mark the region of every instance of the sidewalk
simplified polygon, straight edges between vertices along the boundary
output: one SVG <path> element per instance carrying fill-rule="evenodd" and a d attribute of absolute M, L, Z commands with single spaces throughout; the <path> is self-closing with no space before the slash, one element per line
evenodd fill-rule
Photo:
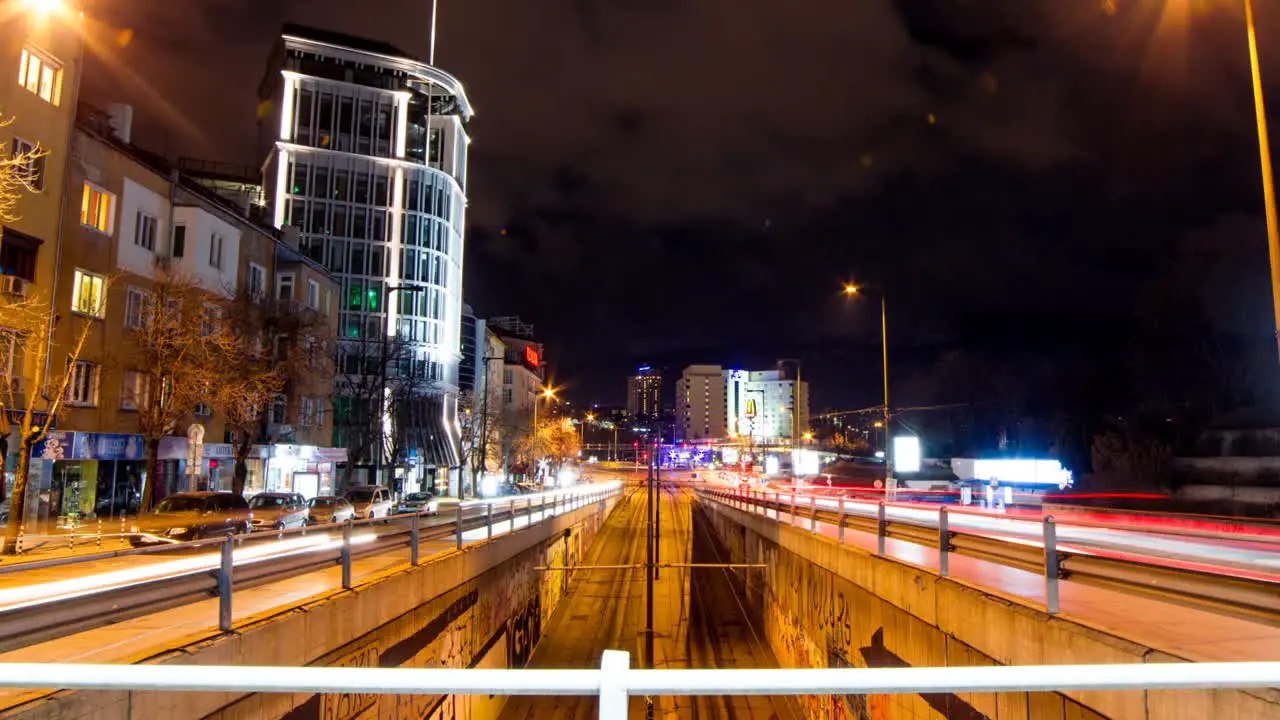
<path fill-rule="evenodd" d="M 123 526 L 117 518 L 110 522 L 104 521 L 101 527 L 101 535 L 96 522 L 79 526 L 73 530 L 65 530 L 51 534 L 24 534 L 20 537 L 18 555 L 0 555 L 0 567 L 21 563 L 81 555 L 86 555 L 130 548 L 126 535 L 121 534 L 122 528 L 126 534 L 132 521 L 127 518 Z"/>

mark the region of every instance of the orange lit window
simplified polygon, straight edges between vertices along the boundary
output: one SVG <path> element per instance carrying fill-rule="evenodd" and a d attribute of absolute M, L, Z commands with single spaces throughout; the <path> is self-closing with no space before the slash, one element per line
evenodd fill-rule
<path fill-rule="evenodd" d="M 82 199 L 81 218 L 82 225 L 106 234 L 111 234 L 114 203 L 114 195 L 85 181 Z"/>
<path fill-rule="evenodd" d="M 59 105 L 63 73 L 61 63 L 33 48 L 27 47 L 22 49 L 18 79 L 18 84 L 47 102 L 55 106 Z"/>

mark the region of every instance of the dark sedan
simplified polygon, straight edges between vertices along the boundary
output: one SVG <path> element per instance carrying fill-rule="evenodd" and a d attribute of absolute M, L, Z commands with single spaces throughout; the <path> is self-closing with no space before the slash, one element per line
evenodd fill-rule
<path fill-rule="evenodd" d="M 152 512 L 143 514 L 132 528 L 131 542 L 136 546 L 149 545 L 168 542 L 184 542 L 222 535 L 231 535 L 250 532 L 252 515 L 248 504 L 242 496 L 227 492 L 189 492 L 171 495 L 163 499 Z"/>

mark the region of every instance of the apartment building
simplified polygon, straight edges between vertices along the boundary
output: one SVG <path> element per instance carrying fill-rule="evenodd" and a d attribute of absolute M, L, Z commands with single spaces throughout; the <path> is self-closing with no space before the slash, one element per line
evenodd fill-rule
<path fill-rule="evenodd" d="M 47 247 L 49 272 L 35 285 L 50 298 L 57 318 L 52 335 L 53 358 L 73 345 L 84 322 L 91 323 L 84 347 L 70 373 L 64 410 L 47 439 L 36 446 L 30 474 L 28 513 L 40 518 L 108 515 L 134 509 L 145 472 L 145 439 L 139 432 L 139 416 L 150 396 L 150 376 L 141 370 L 133 337 L 154 301 L 157 283 L 172 275 L 190 280 L 205 299 L 202 320 L 222 315 L 241 296 L 266 305 L 273 323 L 271 341 L 280 347 L 313 346 L 323 355 L 315 373 L 291 375 L 284 392 L 265 412 L 265 422 L 248 461 L 248 490 L 293 489 L 316 493 L 332 485 L 333 464 L 346 458 L 329 449 L 332 376 L 329 346 L 322 344 L 336 333 L 335 282 L 330 274 L 271 229 L 244 216 L 236 206 L 131 142 L 131 112 L 119 105 L 107 113 L 83 106 L 71 139 L 62 220 L 55 235 L 62 241 Z M 152 485 L 157 497 L 193 486 L 230 489 L 235 457 L 225 423 L 210 400 L 196 403 L 178 425 L 179 434 L 196 423 L 205 429 L 201 465 L 188 467 L 187 437 L 179 435 L 159 439 L 159 476 Z"/>

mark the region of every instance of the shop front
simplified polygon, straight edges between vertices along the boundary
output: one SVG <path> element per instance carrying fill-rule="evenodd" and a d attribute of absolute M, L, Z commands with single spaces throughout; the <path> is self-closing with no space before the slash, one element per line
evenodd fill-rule
<path fill-rule="evenodd" d="M 263 492 L 298 492 L 309 498 L 334 492 L 334 466 L 346 460 L 346 449 L 320 448 L 305 445 L 273 444 L 275 445 L 253 445 L 246 460 L 247 473 L 244 494 L 250 496 Z M 228 444 L 204 443 L 202 447 L 200 466 L 194 474 L 197 488 L 230 492 L 233 484 L 235 463 L 234 447 Z M 161 440 L 160 458 L 174 464 L 177 477 L 188 477 L 188 438 L 173 436 Z"/>
<path fill-rule="evenodd" d="M 141 435 L 97 433 L 72 431 L 54 431 L 34 447 L 28 479 L 28 517 L 34 512 L 37 521 L 56 521 L 59 525 L 74 524 L 86 518 L 101 518 L 138 513 L 142 483 L 145 472 L 145 446 Z"/>

